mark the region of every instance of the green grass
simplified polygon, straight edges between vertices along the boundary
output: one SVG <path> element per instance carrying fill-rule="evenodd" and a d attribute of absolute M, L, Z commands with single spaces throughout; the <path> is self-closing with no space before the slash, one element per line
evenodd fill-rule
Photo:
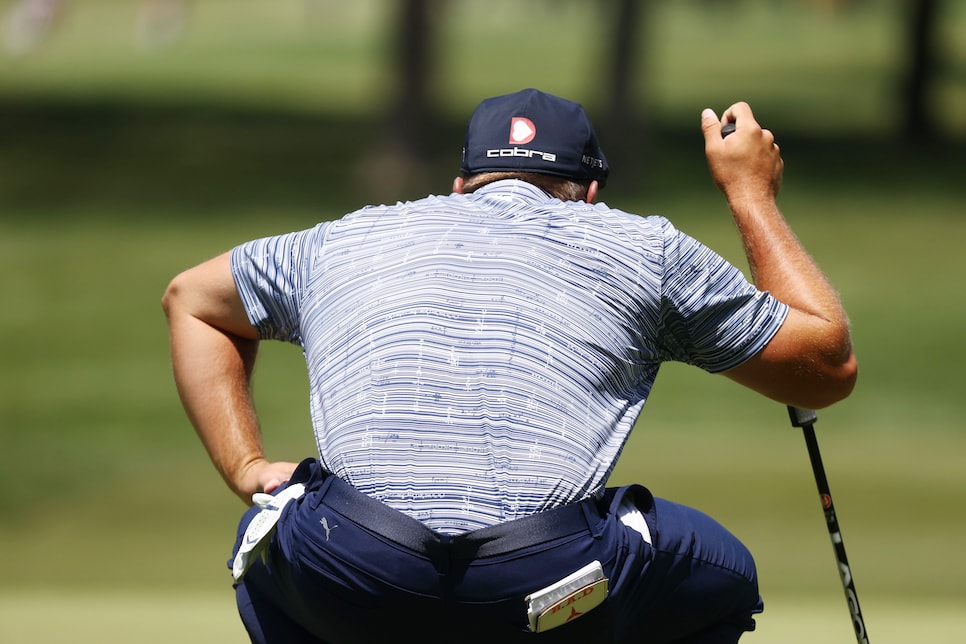
<path fill-rule="evenodd" d="M 0 639 L 9 644 L 43 644 L 68 640 L 76 644 L 127 644 L 133 641 L 143 644 L 205 644 L 246 641 L 244 630 L 235 615 L 231 595 L 193 592 L 175 594 L 139 590 L 102 592 L 81 595 L 55 592 L 45 593 L 0 594 Z M 767 608 L 767 615 L 759 617 L 756 631 L 744 637 L 741 642 L 799 644 L 854 642 L 849 617 L 842 599 L 790 595 L 777 597 Z M 925 635 L 933 644 L 957 644 L 966 625 L 959 603 L 948 601 L 931 602 L 884 600 L 877 599 L 863 604 L 870 637 L 880 644 L 904 644 L 921 641 Z"/>
<path fill-rule="evenodd" d="M 217 642 L 241 642 L 246 640 L 245 632 L 236 616 L 231 594 L 193 591 L 175 593 L 154 591 L 139 588 L 79 594 L 64 591 L 0 593 L 0 637 L 6 644 L 46 644 L 50 642 L 70 641 L 76 644 L 170 644 L 211 644 Z M 743 638 L 741 642 L 799 644 L 854 642 L 849 615 L 843 598 L 792 594 L 775 596 L 766 607 L 766 613 L 757 619 L 757 630 Z M 959 644 L 966 624 L 959 601 L 894 599 L 874 597 L 861 603 L 869 637 L 879 644 L 906 644 L 926 638 L 933 644 Z"/>
<path fill-rule="evenodd" d="M 317 4 L 328 13 L 305 24 L 303 3 L 212 0 L 195 4 L 187 37 L 170 51 L 143 52 L 131 40 L 134 5 L 114 0 L 80 2 L 49 46 L 20 59 L 0 56 L 0 443 L 0 641 L 18 642 L 77 641 L 237 641 L 244 638 L 234 617 L 226 561 L 240 507 L 214 473 L 179 406 L 170 375 L 160 295 L 173 274 L 248 238 L 304 227 L 372 200 L 410 198 L 450 185 L 466 112 L 480 96 L 534 84 L 600 107 L 600 24 L 585 3 L 562 3 L 548 21 L 545 3 L 457 2 L 445 12 L 437 93 L 441 113 L 437 138 L 426 143 L 439 158 L 423 178 L 393 194 L 384 178 L 364 173 L 381 131 L 377 120 L 387 100 L 386 40 L 390 16 L 373 2 Z M 796 231 L 841 291 L 852 319 L 861 369 L 854 396 L 819 415 L 817 429 L 863 609 L 875 642 L 959 641 L 966 563 L 956 555 L 966 534 L 962 373 L 966 303 L 963 296 L 966 188 L 961 179 L 966 98 L 952 73 L 965 54 L 958 40 L 947 44 L 952 63 L 939 90 L 948 143 L 930 148 L 904 147 L 893 137 L 896 18 L 880 3 L 838 16 L 747 2 L 729 23 L 688 3 L 662 3 L 655 12 L 642 91 L 646 90 L 649 128 L 639 175 L 617 168 L 604 200 L 631 211 L 663 213 L 743 266 L 732 224 L 706 174 L 696 122 L 700 108 L 746 97 L 778 134 L 787 165 L 781 205 Z M 757 554 L 767 609 L 750 641 L 850 642 L 848 616 L 800 431 L 790 428 L 784 409 L 724 381 L 679 365 L 666 365 L 612 482 L 640 481 L 664 496 L 705 509 L 737 533 Z M 270 456 L 292 460 L 311 453 L 304 367 L 295 347 L 265 345 L 255 383 Z M 966 23 L 958 6 L 946 18 L 944 32 Z M 611 132 L 604 148 L 625 140 Z"/>

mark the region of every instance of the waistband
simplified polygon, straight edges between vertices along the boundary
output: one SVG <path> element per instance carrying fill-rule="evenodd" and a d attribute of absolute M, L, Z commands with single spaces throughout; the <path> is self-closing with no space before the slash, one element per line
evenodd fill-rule
<path fill-rule="evenodd" d="M 459 558 L 474 558 L 498 556 L 580 533 L 598 535 L 602 514 L 596 500 L 590 499 L 454 536 L 438 533 L 419 521 L 359 491 L 338 477 L 323 470 L 316 460 L 312 477 L 322 485 L 307 484 L 305 502 L 314 510 L 322 503 L 358 525 L 395 543 L 429 556 L 446 555 Z M 297 483 L 298 471 L 292 480 Z"/>

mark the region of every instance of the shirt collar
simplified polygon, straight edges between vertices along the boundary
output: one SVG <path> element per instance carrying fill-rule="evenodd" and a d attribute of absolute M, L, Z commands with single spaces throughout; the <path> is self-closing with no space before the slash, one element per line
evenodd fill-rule
<path fill-rule="evenodd" d="M 553 199 L 552 195 L 538 187 L 525 181 L 517 179 L 505 179 L 492 182 L 478 189 L 473 193 L 492 199 L 499 199 L 526 203 L 543 202 Z"/>

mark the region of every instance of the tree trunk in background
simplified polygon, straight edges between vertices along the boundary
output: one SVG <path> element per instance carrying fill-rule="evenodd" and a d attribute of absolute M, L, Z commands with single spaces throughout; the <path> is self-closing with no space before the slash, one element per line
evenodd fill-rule
<path fill-rule="evenodd" d="M 640 0 L 617 0 L 611 51 L 610 75 L 608 79 L 610 100 L 609 122 L 619 130 L 623 129 L 632 118 L 634 87 L 638 34 L 638 26 L 641 9 Z"/>
<path fill-rule="evenodd" d="M 646 21 L 646 13 L 650 3 L 639 0 L 616 0 L 613 4 L 613 19 L 607 68 L 608 72 L 604 94 L 608 101 L 604 119 L 596 119 L 602 140 L 601 144 L 611 166 L 617 169 L 621 176 L 630 177 L 641 171 L 648 148 L 643 122 L 638 113 L 641 108 L 636 101 L 640 71 L 641 43 L 646 41 L 642 32 L 642 18 Z"/>
<path fill-rule="evenodd" d="M 934 0 L 908 0 L 908 53 L 906 75 L 902 86 L 904 103 L 903 126 L 903 137 L 910 141 L 926 141 L 934 138 L 938 132 L 930 104 L 930 91 L 932 87 L 937 65 L 936 44 L 936 35 L 938 2 Z"/>
<path fill-rule="evenodd" d="M 368 199 L 390 200 L 419 198 L 431 190 L 438 192 L 448 190 L 448 186 L 430 186 L 428 166 L 433 149 L 429 139 L 435 112 L 430 98 L 433 74 L 432 55 L 435 42 L 435 11 L 444 4 L 444 0 L 399 0 L 396 4 L 399 13 L 390 21 L 392 30 L 387 65 L 391 69 L 387 111 L 384 116 L 385 120 L 361 166 L 360 188 Z M 454 167 L 454 176 L 459 169 Z"/>
<path fill-rule="evenodd" d="M 418 152 L 419 142 L 426 130 L 430 102 L 429 98 L 431 47 L 433 37 L 430 14 L 431 6 L 436 0 L 402 0 L 402 14 L 397 22 L 399 29 L 396 35 L 395 60 L 397 85 L 395 91 L 392 119 L 394 128 L 414 153 Z"/>

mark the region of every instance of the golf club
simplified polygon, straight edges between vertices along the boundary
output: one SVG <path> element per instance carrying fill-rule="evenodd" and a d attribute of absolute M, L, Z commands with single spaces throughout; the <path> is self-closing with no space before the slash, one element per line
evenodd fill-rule
<path fill-rule="evenodd" d="M 792 426 L 802 428 L 824 513 L 829 534 L 831 539 L 847 601 L 849 607 L 858 644 L 869 644 L 869 641 L 844 545 L 817 440 L 814 430 L 814 424 L 817 420 L 817 414 L 814 410 L 798 408 L 790 405 L 787 407 Z M 736 128 L 734 121 L 722 125 L 721 136 L 725 138 L 734 132 Z"/>
<path fill-rule="evenodd" d="M 847 602 L 851 613 L 853 625 L 858 644 L 869 644 L 866 628 L 858 600 L 852 575 L 845 549 L 817 440 L 813 427 L 817 419 L 817 413 L 813 410 L 787 406 L 792 426 L 802 428 L 825 517 L 828 530 L 834 550 Z"/>

